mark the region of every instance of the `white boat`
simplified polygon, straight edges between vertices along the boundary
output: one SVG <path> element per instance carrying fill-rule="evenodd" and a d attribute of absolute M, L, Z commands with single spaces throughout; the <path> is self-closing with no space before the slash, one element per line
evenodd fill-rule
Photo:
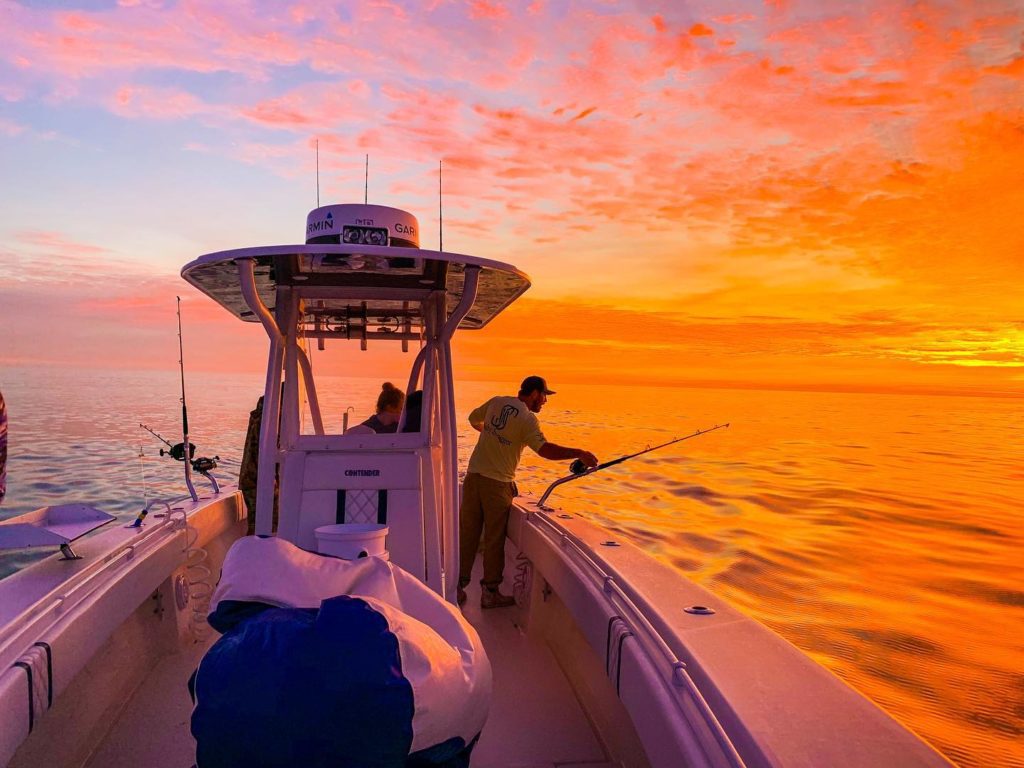
<path fill-rule="evenodd" d="M 463 612 L 486 651 L 493 679 L 488 703 L 476 709 L 487 720 L 472 752 L 472 766 L 871 766 L 948 766 L 937 751 L 789 643 L 643 551 L 568 509 L 521 496 L 512 510 L 506 545 L 506 592 L 515 592 L 517 607 L 481 612 L 474 584 Z M 208 254 L 183 267 L 182 277 L 242 320 L 262 323 L 270 341 L 260 448 L 256 533 L 295 551 L 318 549 L 316 529 L 329 524 L 387 524 L 386 567 L 432 592 L 449 616 L 456 616 L 459 488 L 451 340 L 456 331 L 482 328 L 530 287 L 528 277 L 513 266 L 477 257 L 418 248 L 418 222 L 407 212 L 374 205 L 331 205 L 309 213 L 306 244 L 249 248 Z M 71 540 L 104 520 L 95 510 L 50 508 L 0 524 L 0 546 L 62 545 L 64 549 L 0 582 L 0 763 L 12 766 L 190 766 L 197 761 L 188 680 L 218 636 L 206 623 L 210 597 L 229 549 L 247 542 L 242 497 L 234 486 L 222 481 L 178 502 L 156 505 L 141 527 L 111 526 L 70 546 Z M 414 351 L 407 390 L 424 390 L 420 430 L 390 434 L 327 434 L 306 347 L 340 341 L 348 347 L 384 343 Z M 274 482 L 279 483 L 279 524 L 273 531 Z M 275 715 L 285 722 L 294 714 L 284 708 Z"/>

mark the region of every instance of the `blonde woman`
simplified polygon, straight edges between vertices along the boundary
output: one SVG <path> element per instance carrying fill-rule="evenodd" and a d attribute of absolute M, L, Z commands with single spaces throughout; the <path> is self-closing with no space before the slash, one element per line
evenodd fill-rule
<path fill-rule="evenodd" d="M 377 399 L 376 413 L 365 421 L 349 430 L 347 434 L 396 433 L 405 400 L 405 393 L 389 382 L 385 382 L 382 386 L 382 390 Z"/>

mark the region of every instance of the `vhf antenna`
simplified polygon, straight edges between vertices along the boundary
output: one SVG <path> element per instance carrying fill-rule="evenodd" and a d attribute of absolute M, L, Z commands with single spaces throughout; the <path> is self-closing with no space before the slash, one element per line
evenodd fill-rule
<path fill-rule="evenodd" d="M 185 481 L 193 502 L 197 502 L 199 499 L 191 479 L 191 446 L 189 442 L 189 433 L 184 375 L 183 352 L 182 329 L 180 303 L 180 296 L 177 296 L 177 315 L 179 346 L 179 366 L 181 382 L 182 423 L 183 435 L 183 443 L 185 454 L 183 463 L 185 470 Z"/>
<path fill-rule="evenodd" d="M 316 202 L 318 208 L 320 206 L 319 183 L 319 141 L 317 137 L 315 141 L 316 172 Z"/>
<path fill-rule="evenodd" d="M 365 159 L 365 171 L 364 200 L 364 204 L 368 204 L 368 172 L 369 156 L 370 155 L 366 154 Z"/>
<path fill-rule="evenodd" d="M 438 192 L 439 194 L 439 251 L 443 252 L 443 218 L 442 195 L 442 160 L 439 160 Z"/>

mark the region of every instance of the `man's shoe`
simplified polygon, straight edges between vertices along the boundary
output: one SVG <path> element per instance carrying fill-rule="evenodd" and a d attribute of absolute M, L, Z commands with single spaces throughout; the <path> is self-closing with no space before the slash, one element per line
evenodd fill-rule
<path fill-rule="evenodd" d="M 503 594 L 497 589 L 485 588 L 481 592 L 481 608 L 486 609 L 510 607 L 516 604 L 515 597 Z"/>
<path fill-rule="evenodd" d="M 457 602 L 460 606 L 464 604 L 467 600 L 467 595 L 465 591 L 462 587 L 457 587 Z"/>

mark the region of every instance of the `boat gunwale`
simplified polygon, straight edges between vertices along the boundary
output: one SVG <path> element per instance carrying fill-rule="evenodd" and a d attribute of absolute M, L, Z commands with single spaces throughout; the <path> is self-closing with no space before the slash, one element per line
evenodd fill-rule
<path fill-rule="evenodd" d="M 539 535 L 577 577 L 586 579 L 595 595 L 600 593 L 612 607 L 604 578 L 612 579 L 674 657 L 679 659 L 740 758 L 739 765 L 774 766 L 811 755 L 837 766 L 860 766 L 898 754 L 907 766 L 951 766 L 949 759 L 919 735 L 829 669 L 814 660 L 787 639 L 629 541 L 618 540 L 606 553 L 596 548 L 609 538 L 609 529 L 576 513 L 568 514 L 562 509 L 539 508 L 533 498 L 515 502 L 508 537 L 529 557 L 530 544 L 523 534 L 525 529 Z M 762 725 L 767 713 L 800 713 L 840 728 L 839 720 L 847 724 L 845 732 L 857 748 L 840 755 L 791 727 L 780 732 Z M 726 666 L 738 651 L 735 647 L 718 647 L 722 630 L 743 632 L 742 640 L 758 642 L 758 648 L 771 651 L 767 659 L 768 678 L 737 680 L 739 672 Z M 675 612 L 670 593 L 663 590 L 652 596 L 649 589 L 670 582 L 716 606 L 716 615 L 698 616 Z M 871 738 L 855 738 L 852 724 L 871 727 Z M 785 679 L 786 686 L 764 687 L 772 672 Z M 799 682 L 811 685 L 815 693 L 826 696 L 821 707 Z M 645 652 L 663 682 L 671 675 L 658 667 L 657 658 Z M 741 655 L 757 659 L 764 656 L 744 645 Z M 567 602 L 577 624 L 586 636 L 585 625 Z M 748 686 L 754 682 L 754 689 L 745 692 L 735 686 Z M 639 562 L 646 568 L 641 576 L 635 571 Z M 590 644 L 599 655 L 605 650 Z M 705 619 L 711 619 L 707 626 L 698 626 Z"/>
<path fill-rule="evenodd" d="M 720 748 L 728 764 L 734 768 L 742 768 L 745 764 L 728 734 L 696 683 L 687 671 L 687 664 L 675 653 L 644 611 L 618 583 L 616 575 L 609 574 L 606 566 L 597 560 L 593 551 L 583 540 L 550 517 L 546 510 L 538 507 L 536 511 L 532 510 L 526 511 L 526 521 L 536 527 L 540 522 L 559 538 L 559 544 L 564 548 L 571 548 L 598 580 L 592 583 L 604 593 L 609 604 L 628 614 L 630 628 L 640 643 L 647 646 L 644 651 L 652 662 L 659 655 L 667 662 L 671 671 L 668 676 L 660 675 L 668 690 L 682 690 L 688 693 L 703 721 Z M 680 704 L 680 713 L 686 718 L 685 708 Z M 637 633 L 638 624 L 644 631 Z"/>
<path fill-rule="evenodd" d="M 87 554 L 80 568 L 58 583 L 47 582 L 47 589 L 0 625 L 0 669 L 6 669 L 26 650 L 21 640 L 26 636 L 41 636 L 81 605 L 106 584 L 121 577 L 113 571 L 161 548 L 187 529 L 180 517 L 170 514 L 133 535 L 125 534 L 125 524 L 103 531 L 85 541 L 78 549 Z M 239 492 L 230 484 L 224 484 L 220 494 L 209 497 L 204 496 L 194 502 L 187 496 L 167 502 L 174 505 L 173 513 L 183 510 L 188 520 L 208 507 L 222 502 Z M 0 594 L 30 586 L 34 577 L 60 557 L 56 554 L 28 565 L 0 582 Z"/>

